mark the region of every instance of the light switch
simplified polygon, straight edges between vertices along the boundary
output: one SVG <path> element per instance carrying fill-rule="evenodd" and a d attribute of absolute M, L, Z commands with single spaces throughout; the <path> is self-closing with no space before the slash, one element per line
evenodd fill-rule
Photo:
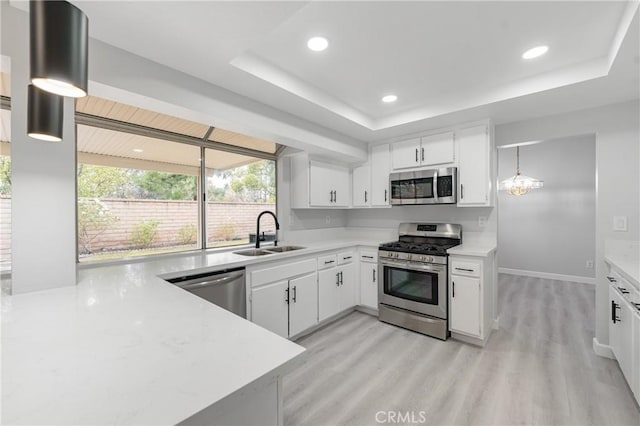
<path fill-rule="evenodd" d="M 614 216 L 613 219 L 613 231 L 620 232 L 627 232 L 627 216 Z"/>
<path fill-rule="evenodd" d="M 478 219 L 478 225 L 481 229 L 482 228 L 486 227 L 487 219 L 487 217 L 483 216 L 479 216 Z"/>

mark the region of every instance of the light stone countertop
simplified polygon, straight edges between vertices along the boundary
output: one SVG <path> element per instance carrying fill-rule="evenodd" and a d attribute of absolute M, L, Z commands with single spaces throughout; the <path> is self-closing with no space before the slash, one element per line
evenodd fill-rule
<path fill-rule="evenodd" d="M 640 291 L 640 243 L 636 241 L 607 241 L 606 245 L 604 258 L 606 262 L 617 269 L 625 279 L 626 279 Z"/>
<path fill-rule="evenodd" d="M 497 249 L 497 245 L 496 238 L 494 233 L 483 234 L 479 233 L 468 232 L 463 234 L 462 244 L 451 248 L 446 251 L 451 255 L 474 256 L 483 257 L 487 257 Z"/>
<path fill-rule="evenodd" d="M 2 297 L 2 424 L 176 424 L 260 378 L 284 374 L 303 352 L 304 348 L 158 278 L 186 271 L 210 271 L 278 260 L 360 245 L 376 246 L 381 242 L 368 239 L 350 239 L 315 243 L 302 250 L 265 256 L 247 257 L 227 252 L 175 256 L 149 261 L 82 269 L 78 272 L 78 284 L 50 290 Z"/>

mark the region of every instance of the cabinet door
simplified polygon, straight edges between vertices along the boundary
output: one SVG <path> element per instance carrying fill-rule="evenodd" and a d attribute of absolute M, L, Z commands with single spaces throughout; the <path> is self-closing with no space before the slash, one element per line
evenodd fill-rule
<path fill-rule="evenodd" d="M 458 206 L 473 205 L 490 205 L 489 196 L 491 185 L 489 157 L 490 159 L 490 146 L 487 126 L 483 125 L 458 131 L 459 154 L 458 168 L 459 176 L 459 195 Z"/>
<path fill-rule="evenodd" d="M 288 281 L 281 281 L 275 283 L 256 288 L 252 290 L 252 322 L 257 324 L 283 337 L 287 338 L 289 334 Z"/>
<path fill-rule="evenodd" d="M 617 307 L 620 306 L 620 299 L 615 290 L 611 287 L 609 287 L 609 298 L 608 305 L 609 311 L 608 315 L 609 327 L 609 343 L 616 358 L 619 362 L 621 353 L 621 327 L 618 318 L 620 318 L 620 309 Z"/>
<path fill-rule="evenodd" d="M 318 313 L 319 321 L 322 321 L 336 314 L 340 311 L 339 275 L 336 267 L 318 271 Z"/>
<path fill-rule="evenodd" d="M 334 178 L 332 169 L 321 163 L 310 161 L 309 186 L 310 195 L 309 198 L 311 206 L 329 206 L 333 205 L 333 194 L 332 196 Z"/>
<path fill-rule="evenodd" d="M 334 192 L 334 201 L 332 205 L 337 206 L 348 206 L 350 203 L 350 193 L 351 189 L 349 169 L 341 166 L 337 166 L 332 168 L 330 176 L 331 188 Z"/>
<path fill-rule="evenodd" d="M 635 377 L 635 383 L 634 392 L 636 397 L 636 401 L 640 404 L 640 313 L 634 313 L 634 319 L 633 334 L 634 338 L 633 363 L 633 369 Z"/>
<path fill-rule="evenodd" d="M 399 169 L 420 166 L 420 138 L 394 143 L 392 146 L 392 161 L 393 169 Z"/>
<path fill-rule="evenodd" d="M 634 314 L 632 308 L 626 300 L 622 299 L 623 302 L 620 309 L 621 322 L 620 335 L 621 335 L 620 348 L 621 359 L 619 359 L 619 364 L 630 387 L 634 387 L 633 374 L 633 366 L 634 362 L 633 358 L 633 326 Z"/>
<path fill-rule="evenodd" d="M 362 207 L 369 206 L 371 202 L 371 192 L 370 187 L 371 177 L 369 165 L 364 165 L 353 169 L 353 189 L 352 194 L 353 206 Z"/>
<path fill-rule="evenodd" d="M 450 300 L 450 325 L 451 331 L 459 332 L 478 337 L 480 337 L 480 278 L 451 275 Z"/>
<path fill-rule="evenodd" d="M 371 206 L 389 206 L 389 184 L 390 162 L 389 143 L 372 147 L 371 156 Z"/>
<path fill-rule="evenodd" d="M 339 299 L 339 312 L 343 311 L 356 305 L 356 271 L 354 262 L 339 267 L 338 270 L 340 274 Z"/>
<path fill-rule="evenodd" d="M 317 275 L 315 272 L 289 281 L 290 300 L 289 307 L 289 335 L 294 336 L 318 323 L 318 298 Z"/>
<path fill-rule="evenodd" d="M 360 303 L 361 305 L 376 309 L 378 308 L 378 287 L 377 264 L 373 263 L 363 263 L 360 264 Z"/>
<path fill-rule="evenodd" d="M 449 132 L 445 133 L 421 138 L 421 165 L 440 165 L 454 162 L 455 148 L 453 132 Z"/>

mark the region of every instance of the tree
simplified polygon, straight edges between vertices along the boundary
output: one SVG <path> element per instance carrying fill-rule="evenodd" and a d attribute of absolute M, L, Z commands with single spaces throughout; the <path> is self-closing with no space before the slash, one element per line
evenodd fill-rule
<path fill-rule="evenodd" d="M 119 219 L 106 206 L 96 199 L 83 198 L 78 201 L 78 242 L 80 246 L 80 250 L 81 254 L 88 254 L 92 253 L 92 245 L 93 241 L 116 223 Z"/>
<path fill-rule="evenodd" d="M 261 160 L 233 170 L 231 174 L 231 188 L 235 194 L 238 201 L 252 202 L 275 203 L 275 161 Z"/>
<path fill-rule="evenodd" d="M 137 186 L 144 190 L 144 198 L 167 200 L 195 200 L 197 196 L 197 178 L 194 176 L 174 174 L 154 171 L 146 171 L 135 176 L 134 181 Z"/>
<path fill-rule="evenodd" d="M 11 179 L 11 161 L 9 156 L 3 156 L 0 156 L 0 195 L 10 195 L 12 186 Z"/>
<path fill-rule="evenodd" d="M 127 190 L 129 186 L 130 174 L 127 169 L 103 166 L 98 166 L 87 164 L 78 164 L 78 169 L 77 174 L 78 196 L 84 198 L 103 198 L 112 197 L 125 198 Z"/>

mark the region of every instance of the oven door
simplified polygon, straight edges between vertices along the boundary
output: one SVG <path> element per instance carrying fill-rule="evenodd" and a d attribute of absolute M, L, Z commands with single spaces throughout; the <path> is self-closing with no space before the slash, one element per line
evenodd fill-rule
<path fill-rule="evenodd" d="M 379 263 L 379 302 L 388 305 L 443 319 L 447 319 L 447 270 L 446 265 L 429 264 L 407 261 L 401 261 L 382 259 Z"/>

